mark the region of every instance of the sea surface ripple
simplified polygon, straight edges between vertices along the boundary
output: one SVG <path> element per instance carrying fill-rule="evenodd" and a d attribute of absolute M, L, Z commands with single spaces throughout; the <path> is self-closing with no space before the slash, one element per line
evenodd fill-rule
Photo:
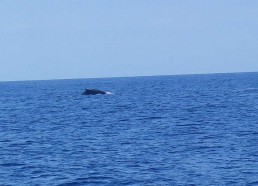
<path fill-rule="evenodd" d="M 123 78 L 91 79 L 43 81 L 0 82 L 0 185 L 54 185 L 58 186 L 81 185 L 196 185 L 258 185 L 258 73 L 194 75 Z M 107 95 L 86 96 L 80 95 L 84 88 L 97 88 L 114 93 Z"/>

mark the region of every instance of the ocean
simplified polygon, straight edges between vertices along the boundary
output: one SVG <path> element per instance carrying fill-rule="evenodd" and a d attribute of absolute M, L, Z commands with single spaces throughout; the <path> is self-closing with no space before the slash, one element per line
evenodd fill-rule
<path fill-rule="evenodd" d="M 40 81 L 0 82 L 0 186 L 19 185 L 54 185 L 58 186 L 81 185 L 106 185 L 110 186 L 121 185 L 162 185 L 248 185 L 253 186 L 258 185 L 258 73 L 237 73 L 233 74 L 189 75 L 121 78 L 89 79 Z M 85 88 L 95 88 L 114 93 L 106 95 L 96 95 L 86 96 L 81 94 Z"/>

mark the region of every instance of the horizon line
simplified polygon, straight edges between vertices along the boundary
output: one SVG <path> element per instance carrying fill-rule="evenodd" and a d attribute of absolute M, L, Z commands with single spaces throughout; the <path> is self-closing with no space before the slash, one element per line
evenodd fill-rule
<path fill-rule="evenodd" d="M 70 80 L 74 80 L 91 79 L 104 79 L 121 78 L 133 78 L 150 77 L 167 76 L 183 76 L 200 75 L 208 75 L 225 74 L 234 74 L 251 73 L 258 73 L 258 71 L 243 71 L 241 72 L 237 71 L 235 72 L 220 72 L 202 73 L 193 73 L 171 74 L 149 75 L 145 75 L 127 76 L 117 76 L 99 77 L 87 77 L 69 78 L 63 78 L 45 79 L 37 79 L 19 80 L 8 80 L 0 81 L 0 83 L 11 82 L 20 82 L 37 81 L 55 81 Z"/>

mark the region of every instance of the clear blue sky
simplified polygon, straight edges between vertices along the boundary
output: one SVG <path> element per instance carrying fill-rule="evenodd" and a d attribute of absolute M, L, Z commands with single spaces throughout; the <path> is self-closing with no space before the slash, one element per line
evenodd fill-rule
<path fill-rule="evenodd" d="M 214 1 L 202 0 L 0 0 L 0 81 L 13 80 L 54 79 L 100 77 L 183 74 L 202 73 L 232 72 L 258 71 L 258 1 L 252 0 L 218 0 Z"/>

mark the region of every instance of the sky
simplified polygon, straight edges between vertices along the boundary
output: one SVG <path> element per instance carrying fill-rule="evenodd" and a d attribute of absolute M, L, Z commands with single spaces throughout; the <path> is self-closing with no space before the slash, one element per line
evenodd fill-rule
<path fill-rule="evenodd" d="M 0 0 L 0 81 L 60 79 L 139 76 L 187 74 L 217 73 L 258 71 L 258 1 L 252 0 L 10 0 Z"/>

